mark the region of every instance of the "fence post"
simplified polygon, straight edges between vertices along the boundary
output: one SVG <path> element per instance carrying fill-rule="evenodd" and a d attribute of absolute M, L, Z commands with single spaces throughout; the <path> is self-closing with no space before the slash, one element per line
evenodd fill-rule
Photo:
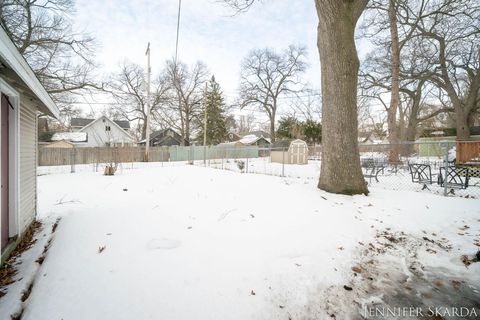
<path fill-rule="evenodd" d="M 71 165 L 71 173 L 75 173 L 75 148 L 73 148 L 75 147 L 71 148 L 71 155 L 70 159 Z"/>
<path fill-rule="evenodd" d="M 285 165 L 285 148 L 282 148 L 282 177 L 286 176 L 285 175 L 284 173 Z"/>
<path fill-rule="evenodd" d="M 206 159 L 207 151 L 206 147 L 207 148 L 205 144 L 204 144 L 203 148 L 204 154 L 204 159 L 203 163 L 204 161 L 204 165 L 206 168 Z"/>
<path fill-rule="evenodd" d="M 249 163 L 249 162 L 248 159 L 249 161 L 248 155 L 247 153 L 246 162 L 246 173 L 248 173 Z"/>
<path fill-rule="evenodd" d="M 447 196 L 448 194 L 447 182 L 448 172 L 449 167 L 448 163 L 449 149 L 448 142 L 445 142 L 444 145 L 445 150 L 444 161 L 445 174 L 445 178 L 442 177 L 444 186 L 444 196 Z"/>

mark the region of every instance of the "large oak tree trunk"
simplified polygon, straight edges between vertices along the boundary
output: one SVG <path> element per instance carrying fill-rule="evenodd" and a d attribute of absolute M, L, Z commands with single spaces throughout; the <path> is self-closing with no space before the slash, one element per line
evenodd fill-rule
<path fill-rule="evenodd" d="M 390 145 L 389 158 L 389 163 L 397 163 L 399 154 L 398 150 L 399 148 L 399 144 L 397 122 L 397 113 L 400 97 L 399 89 L 400 87 L 399 81 L 400 61 L 400 49 L 397 22 L 395 0 L 389 0 L 389 4 L 388 13 L 390 26 L 391 44 L 391 97 L 390 104 L 387 115 L 389 141 Z"/>
<path fill-rule="evenodd" d="M 316 8 L 319 19 L 318 34 L 318 46 L 321 63 L 322 97 L 322 155 L 321 172 L 318 187 L 329 192 L 345 194 L 368 194 L 368 189 L 361 170 L 358 143 L 357 102 L 357 86 L 359 63 L 354 38 L 356 22 L 368 1 L 328 0 L 316 0 Z"/>

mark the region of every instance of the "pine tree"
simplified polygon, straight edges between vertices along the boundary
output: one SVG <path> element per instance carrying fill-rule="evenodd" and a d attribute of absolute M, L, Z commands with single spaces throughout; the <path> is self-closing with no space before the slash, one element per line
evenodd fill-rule
<path fill-rule="evenodd" d="M 302 123 L 294 117 L 292 116 L 286 116 L 288 117 L 283 117 L 280 119 L 278 128 L 276 133 L 278 138 L 287 139 L 299 139 L 303 138 L 303 132 Z"/>
<path fill-rule="evenodd" d="M 308 144 L 316 144 L 321 142 L 322 134 L 322 127 L 321 123 L 310 119 L 307 119 L 303 124 L 303 129 L 305 140 Z"/>
<path fill-rule="evenodd" d="M 215 145 L 226 141 L 227 135 L 227 117 L 225 113 L 225 105 L 223 95 L 220 86 L 216 81 L 213 75 L 211 79 L 208 83 L 206 92 L 204 93 L 203 108 L 202 112 L 199 118 L 200 122 L 199 126 L 200 128 L 197 139 L 203 143 L 204 135 L 205 107 L 207 112 L 207 128 L 206 141 L 207 145 Z"/>

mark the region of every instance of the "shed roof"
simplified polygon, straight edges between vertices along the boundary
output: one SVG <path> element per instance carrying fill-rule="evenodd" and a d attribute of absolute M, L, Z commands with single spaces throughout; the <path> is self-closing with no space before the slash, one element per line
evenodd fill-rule
<path fill-rule="evenodd" d="M 289 148 L 290 145 L 293 140 L 291 139 L 282 139 L 274 142 L 271 146 L 272 149 L 277 148 Z"/>

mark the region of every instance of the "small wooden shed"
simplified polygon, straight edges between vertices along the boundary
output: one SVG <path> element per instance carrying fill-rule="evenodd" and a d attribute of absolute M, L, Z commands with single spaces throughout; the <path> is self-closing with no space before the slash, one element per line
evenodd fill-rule
<path fill-rule="evenodd" d="M 308 164 L 308 146 L 306 142 L 299 139 L 294 140 L 279 140 L 271 145 L 271 150 L 270 154 L 271 158 L 271 162 L 290 164 Z"/>

